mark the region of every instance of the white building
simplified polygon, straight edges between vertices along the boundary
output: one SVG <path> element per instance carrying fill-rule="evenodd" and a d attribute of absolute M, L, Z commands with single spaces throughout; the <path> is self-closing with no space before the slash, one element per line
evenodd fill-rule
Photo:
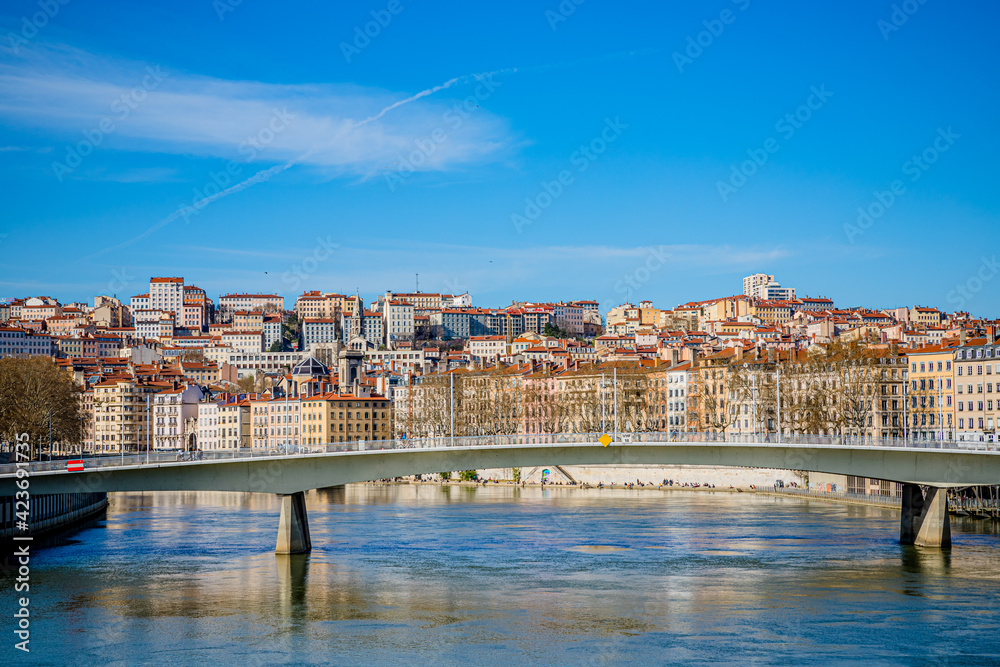
<path fill-rule="evenodd" d="M 207 360 L 216 362 L 221 368 L 224 363 L 236 368 L 238 378 L 254 375 L 260 372 L 266 373 L 276 373 L 286 368 L 291 368 L 309 355 L 302 351 L 264 352 L 249 352 L 224 345 L 205 347 L 203 352 Z"/>
<path fill-rule="evenodd" d="M 218 311 L 220 320 L 224 322 L 229 322 L 237 311 L 273 311 L 282 312 L 284 308 L 284 299 L 281 295 L 267 294 L 251 294 L 242 293 L 223 295 L 219 297 Z"/>
<path fill-rule="evenodd" d="M 274 398 L 268 404 L 268 443 L 270 447 L 300 445 L 300 402 L 297 396 L 286 398 Z"/>
<path fill-rule="evenodd" d="M 278 341 L 282 340 L 282 319 L 280 315 L 265 315 L 263 321 L 264 349 L 268 350 Z"/>
<path fill-rule="evenodd" d="M 687 382 L 691 364 L 685 363 L 670 369 L 667 373 L 667 430 L 672 431 L 687 431 Z"/>
<path fill-rule="evenodd" d="M 307 318 L 302 320 L 301 327 L 302 345 L 303 349 L 307 349 L 317 343 L 330 343 L 338 340 L 339 327 L 336 318 Z"/>
<path fill-rule="evenodd" d="M 394 347 L 395 343 L 412 340 L 414 336 L 414 306 L 410 303 L 398 300 L 385 301 L 384 334 L 386 347 Z"/>
<path fill-rule="evenodd" d="M 207 451 L 220 449 L 219 426 L 219 402 L 211 400 L 199 402 L 197 408 L 198 421 L 197 442 L 198 449 Z"/>
<path fill-rule="evenodd" d="M 775 276 L 773 275 L 759 273 L 748 276 L 743 279 L 743 294 L 747 296 L 756 296 L 758 288 L 766 285 L 775 280 Z"/>
<path fill-rule="evenodd" d="M 776 281 L 773 280 L 765 285 L 758 286 L 755 296 L 759 299 L 769 301 L 791 301 L 796 299 L 796 290 L 793 288 L 787 288 L 783 287 Z"/>
<path fill-rule="evenodd" d="M 196 384 L 160 392 L 153 396 L 153 449 L 158 450 L 189 450 L 193 444 L 185 441 L 185 421 L 198 418 L 199 410 L 198 405 L 203 396 L 202 390 Z"/>
<path fill-rule="evenodd" d="M 155 277 L 150 279 L 149 302 L 149 308 L 169 311 L 177 316 L 183 315 L 184 297 L 184 282 L 182 277 Z"/>
<path fill-rule="evenodd" d="M 491 366 L 495 365 L 500 357 L 506 355 L 506 338 L 503 336 L 472 336 L 467 343 L 467 349 L 473 360 L 477 360 L 484 366 Z"/>
<path fill-rule="evenodd" d="M 222 334 L 222 343 L 231 347 L 236 350 L 251 353 L 256 353 L 263 352 L 264 334 L 260 331 L 229 331 Z"/>
<path fill-rule="evenodd" d="M 163 337 L 170 337 L 174 335 L 175 322 L 173 313 L 169 311 L 160 309 L 149 309 L 145 310 L 132 310 L 136 337 L 142 339 L 157 340 Z"/>

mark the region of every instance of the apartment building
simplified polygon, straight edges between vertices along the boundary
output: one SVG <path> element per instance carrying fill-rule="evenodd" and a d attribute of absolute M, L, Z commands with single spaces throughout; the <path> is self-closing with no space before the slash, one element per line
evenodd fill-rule
<path fill-rule="evenodd" d="M 165 387 L 159 385 L 140 383 L 131 377 L 107 378 L 94 385 L 92 402 L 93 410 L 91 417 L 93 428 L 93 444 L 95 453 L 121 453 L 133 453 L 144 452 L 150 445 L 149 402 L 152 396 Z"/>
<path fill-rule="evenodd" d="M 956 346 L 931 346 L 908 352 L 907 359 L 910 367 L 907 397 L 908 405 L 908 438 L 922 440 L 954 440 L 956 432 L 956 412 L 953 363 Z"/>
<path fill-rule="evenodd" d="M 331 293 L 322 293 L 318 291 L 307 291 L 297 298 L 294 311 L 299 319 L 312 318 L 337 318 L 344 310 L 344 304 L 348 298 L 345 294 Z"/>
<path fill-rule="evenodd" d="M 28 356 L 37 355 L 54 356 L 55 348 L 52 337 L 46 334 L 32 333 L 13 327 L 0 327 L 0 357 L 15 356 Z"/>
<path fill-rule="evenodd" d="M 958 440 L 997 442 L 997 427 L 1000 420 L 1000 345 L 998 345 L 996 327 L 989 326 L 985 337 L 971 339 L 961 344 L 955 352 L 954 367 L 955 396 Z"/>
<path fill-rule="evenodd" d="M 235 331 L 262 331 L 265 315 L 263 311 L 235 311 L 231 328 Z"/>
<path fill-rule="evenodd" d="M 220 435 L 221 427 L 219 421 L 219 407 L 222 402 L 214 399 L 199 402 L 197 406 L 197 418 L 198 422 L 197 439 L 197 446 L 199 450 L 211 451 L 220 449 Z"/>
<path fill-rule="evenodd" d="M 466 348 L 473 360 L 478 360 L 480 364 L 486 366 L 495 365 L 501 356 L 505 356 L 507 352 L 507 346 L 505 336 L 473 336 L 469 340 Z"/>
<path fill-rule="evenodd" d="M 287 397 L 277 397 L 270 400 L 267 404 L 267 412 L 268 444 L 271 448 L 297 446 L 304 443 L 301 437 L 301 425 L 303 402 L 297 394 Z"/>
<path fill-rule="evenodd" d="M 281 295 L 268 294 L 232 293 L 220 296 L 218 309 L 219 319 L 223 322 L 230 322 L 237 311 L 253 311 L 284 312 L 284 299 Z"/>
<path fill-rule="evenodd" d="M 743 278 L 743 294 L 751 297 L 756 296 L 758 288 L 765 286 L 775 280 L 775 276 L 771 274 L 756 273 Z"/>
<path fill-rule="evenodd" d="M 367 396 L 332 392 L 316 395 L 302 401 L 302 435 L 304 445 L 392 439 L 391 424 L 391 406 L 389 400 L 381 395 L 373 394 Z"/>
<path fill-rule="evenodd" d="M 222 334 L 221 339 L 222 345 L 227 345 L 237 350 L 249 353 L 258 353 L 264 351 L 264 339 L 262 331 L 258 330 L 254 331 L 228 331 Z"/>
<path fill-rule="evenodd" d="M 250 428 L 250 401 L 244 397 L 236 397 L 221 403 L 218 407 L 218 448 L 225 450 L 234 450 L 251 447 Z"/>
<path fill-rule="evenodd" d="M 399 342 L 412 341 L 414 337 L 414 324 L 415 306 L 407 301 L 394 299 L 385 301 L 384 334 L 384 340 L 387 346 L 395 347 Z"/>
<path fill-rule="evenodd" d="M 306 318 L 301 321 L 301 329 L 302 345 L 303 349 L 308 349 L 313 345 L 321 343 L 329 343 L 337 341 L 340 336 L 341 328 L 336 318 Z"/>

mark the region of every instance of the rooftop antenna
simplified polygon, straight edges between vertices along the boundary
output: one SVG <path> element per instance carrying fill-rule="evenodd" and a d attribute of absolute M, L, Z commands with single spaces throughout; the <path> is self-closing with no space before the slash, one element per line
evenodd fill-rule
<path fill-rule="evenodd" d="M 415 293 L 419 293 L 419 273 L 415 273 L 416 279 Z"/>

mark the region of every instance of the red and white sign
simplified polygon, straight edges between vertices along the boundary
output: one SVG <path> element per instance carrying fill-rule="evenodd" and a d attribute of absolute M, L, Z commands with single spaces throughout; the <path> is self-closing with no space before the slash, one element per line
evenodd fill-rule
<path fill-rule="evenodd" d="M 84 470 L 84 464 L 83 460 L 68 460 L 67 463 L 67 470 L 71 472 L 82 471 Z"/>

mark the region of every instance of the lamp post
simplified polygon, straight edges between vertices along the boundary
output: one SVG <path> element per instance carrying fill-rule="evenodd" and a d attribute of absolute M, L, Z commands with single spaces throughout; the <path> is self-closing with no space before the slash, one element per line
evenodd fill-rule
<path fill-rule="evenodd" d="M 776 365 L 776 418 L 777 422 L 776 435 L 776 442 L 780 444 L 781 440 L 782 431 L 781 424 L 781 405 L 780 382 L 780 367 Z"/>
<path fill-rule="evenodd" d="M 606 432 L 606 425 L 605 394 L 606 382 L 605 375 L 602 371 L 600 384 L 601 404 L 602 409 L 601 418 L 601 428 L 602 434 Z"/>
<path fill-rule="evenodd" d="M 125 396 L 124 385 L 121 385 L 121 459 L 122 465 L 124 465 L 125 441 L 125 425 L 124 421 L 125 407 Z"/>
<path fill-rule="evenodd" d="M 613 384 L 614 415 L 615 425 L 614 439 L 617 443 L 619 425 L 618 418 L 617 385 L 617 366 L 613 370 Z"/>
<path fill-rule="evenodd" d="M 908 439 L 908 427 L 909 423 L 908 416 L 908 403 L 907 392 L 909 381 L 904 370 L 903 377 L 903 405 L 904 411 L 903 438 L 903 445 L 906 446 Z"/>

